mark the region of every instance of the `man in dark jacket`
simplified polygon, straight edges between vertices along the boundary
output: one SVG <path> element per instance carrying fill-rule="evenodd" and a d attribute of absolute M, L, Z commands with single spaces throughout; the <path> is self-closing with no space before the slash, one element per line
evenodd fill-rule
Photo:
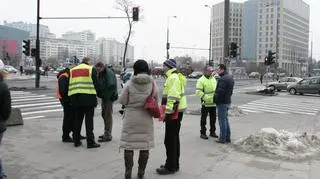
<path fill-rule="evenodd" d="M 68 95 L 69 78 L 70 74 L 70 70 L 68 67 L 57 73 L 58 85 L 56 93 L 56 97 L 60 100 L 60 102 L 63 107 L 63 112 L 64 112 L 62 129 L 63 133 L 62 138 L 62 142 L 70 143 L 74 142 L 72 138 L 70 137 L 70 133 L 73 132 L 75 119 L 75 112 L 73 106 L 71 105 L 71 101 L 69 96 Z M 87 137 L 81 136 L 80 135 L 80 139 L 84 139 Z"/>
<path fill-rule="evenodd" d="M 113 102 L 118 99 L 117 84 L 117 82 L 115 74 L 112 68 L 112 66 L 109 67 L 104 65 L 102 62 L 98 62 L 95 66 L 98 73 L 98 78 L 101 94 L 100 98 L 102 99 L 101 108 L 102 109 L 101 114 L 104 121 L 104 134 L 100 136 L 98 141 L 101 142 L 107 142 L 112 140 L 112 130 L 113 120 L 112 116 L 113 110 Z"/>
<path fill-rule="evenodd" d="M 70 69 L 70 75 L 68 92 L 68 96 L 70 96 L 72 106 L 75 108 L 75 112 L 76 116 L 75 118 L 74 135 L 74 146 L 77 147 L 82 145 L 81 140 L 80 142 L 81 137 L 80 132 L 82 127 L 82 123 L 85 116 L 85 120 L 87 139 L 87 148 L 96 148 L 101 146 L 95 142 L 93 130 L 94 126 L 93 121 L 94 113 L 94 109 L 97 105 L 97 100 L 96 96 L 99 95 L 99 85 L 95 68 L 90 65 L 90 58 L 85 57 L 82 61 L 82 63 L 74 68 Z"/>
<path fill-rule="evenodd" d="M 230 128 L 228 118 L 228 110 L 231 103 L 231 97 L 233 93 L 234 83 L 233 77 L 226 72 L 226 66 L 223 64 L 219 64 L 217 69 L 217 73 L 218 73 L 220 77 L 218 81 L 217 87 L 215 93 L 214 100 L 217 106 L 218 117 L 220 129 L 220 134 L 219 139 L 215 142 L 220 143 L 227 143 L 231 142 L 230 137 Z"/>
<path fill-rule="evenodd" d="M 10 92 L 7 85 L 6 84 L 3 80 L 3 76 L 1 72 L 0 74 L 0 146 L 2 141 L 3 135 L 6 129 L 6 122 L 8 119 L 10 115 L 11 111 L 11 99 Z M 7 177 L 4 174 L 2 166 L 1 157 L 0 160 L 0 179 Z"/>

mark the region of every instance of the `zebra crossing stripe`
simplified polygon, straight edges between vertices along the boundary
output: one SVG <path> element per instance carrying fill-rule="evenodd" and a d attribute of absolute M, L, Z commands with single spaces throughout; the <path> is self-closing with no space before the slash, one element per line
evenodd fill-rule
<path fill-rule="evenodd" d="M 60 103 L 59 105 L 53 105 L 45 106 L 41 106 L 36 108 L 37 110 L 40 109 L 53 108 L 57 108 L 61 107 Z M 31 108 L 21 108 L 21 111 L 24 111 L 22 112 L 26 111 L 30 111 L 36 109 L 33 107 L 29 107 Z"/>
<path fill-rule="evenodd" d="M 58 101 L 54 102 L 40 103 L 28 104 L 18 105 L 14 105 L 11 107 L 17 108 L 21 108 L 31 106 L 35 107 L 36 106 L 40 106 L 54 104 L 60 104 L 60 102 Z"/>
<path fill-rule="evenodd" d="M 290 114 L 286 112 L 274 111 L 273 109 L 273 111 L 269 109 L 259 108 L 259 109 L 253 106 L 247 106 L 249 107 L 243 106 L 239 106 L 240 109 L 245 110 L 249 110 L 260 111 L 269 112 L 281 114 Z"/>
<path fill-rule="evenodd" d="M 253 107 L 254 106 L 243 105 L 242 107 L 241 105 L 241 109 L 243 107 L 252 107 L 256 110 L 267 110 L 267 112 L 275 113 L 278 112 L 283 112 L 288 114 L 291 113 L 299 114 L 310 115 L 316 115 L 317 112 L 313 112 L 307 111 L 305 112 L 300 110 L 299 112 L 298 109 L 291 109 L 280 107 L 276 107 L 276 108 L 264 106 L 256 105 Z"/>
<path fill-rule="evenodd" d="M 39 111 L 25 112 L 22 113 L 22 116 L 27 115 L 34 114 L 45 113 L 56 112 L 60 112 L 64 110 L 62 109 L 55 109 L 53 110 L 43 110 Z"/>
<path fill-rule="evenodd" d="M 320 109 L 320 107 L 318 108 L 305 107 L 300 105 L 295 105 L 281 104 L 283 103 L 279 104 L 269 103 L 256 102 L 254 103 L 249 103 L 245 105 L 262 106 L 269 107 L 280 108 L 284 108 L 292 110 L 292 109 L 296 110 L 307 111 L 319 111 Z"/>
<path fill-rule="evenodd" d="M 31 101 L 45 99 L 52 99 L 55 97 L 42 97 L 38 98 L 34 98 L 28 99 L 24 99 L 12 100 L 12 102 L 18 102 L 27 101 Z"/>
<path fill-rule="evenodd" d="M 12 99 L 25 99 L 37 97 L 44 97 L 47 95 L 33 95 L 31 96 L 13 96 Z"/>
<path fill-rule="evenodd" d="M 24 117 L 23 120 L 27 120 L 34 119 L 44 118 L 46 116 L 33 116 L 31 117 Z"/>

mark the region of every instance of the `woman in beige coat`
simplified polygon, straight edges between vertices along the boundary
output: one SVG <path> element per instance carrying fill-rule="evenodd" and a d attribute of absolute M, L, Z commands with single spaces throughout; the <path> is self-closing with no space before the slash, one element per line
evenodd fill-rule
<path fill-rule="evenodd" d="M 138 162 L 139 165 L 138 170 L 138 177 L 139 179 L 143 178 L 149 155 L 149 150 L 154 147 L 154 134 L 153 119 L 149 113 L 144 109 L 144 104 L 147 98 L 152 92 L 152 87 L 154 83 L 154 95 L 157 101 L 158 99 L 158 94 L 156 84 L 151 77 L 149 72 L 149 68 L 147 62 L 143 60 L 139 60 L 135 62 L 133 67 L 134 71 L 134 75 L 129 82 L 127 82 L 119 99 L 120 104 L 125 105 L 125 111 L 121 136 L 120 144 L 120 148 L 124 148 L 125 172 L 125 179 L 131 179 L 131 176 L 133 164 L 133 150 L 140 150 Z"/>

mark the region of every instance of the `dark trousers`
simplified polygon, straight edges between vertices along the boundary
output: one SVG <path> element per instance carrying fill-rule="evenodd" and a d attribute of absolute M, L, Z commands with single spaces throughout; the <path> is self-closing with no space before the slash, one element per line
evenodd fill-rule
<path fill-rule="evenodd" d="M 68 138 L 70 137 L 70 133 L 73 132 L 74 126 L 75 116 L 75 112 L 71 104 L 67 103 L 62 103 L 64 115 L 63 118 L 62 130 L 63 132 L 62 138 Z"/>
<path fill-rule="evenodd" d="M 206 134 L 206 122 L 207 124 L 206 120 L 209 112 L 210 124 L 210 134 L 214 134 L 216 129 L 215 125 L 216 121 L 216 107 L 208 107 L 202 106 L 201 111 L 201 119 L 200 123 L 201 127 L 200 133 L 202 134 Z"/>
<path fill-rule="evenodd" d="M 173 171 L 179 169 L 180 148 L 180 141 L 179 134 L 181 126 L 181 122 L 183 117 L 183 112 L 179 112 L 177 120 L 173 120 L 171 119 L 164 121 L 166 122 L 165 131 L 165 138 L 164 142 L 166 149 L 166 155 L 167 157 L 165 166 L 168 170 Z"/>
<path fill-rule="evenodd" d="M 111 102 L 106 102 L 102 101 L 101 106 L 102 109 L 101 114 L 104 121 L 105 128 L 104 129 L 104 137 L 111 137 L 112 135 L 113 118 L 112 114 L 113 112 L 113 103 Z"/>
<path fill-rule="evenodd" d="M 87 140 L 87 144 L 91 144 L 94 143 L 94 135 L 93 130 L 94 126 L 93 122 L 94 112 L 94 107 L 75 107 L 75 123 L 74 128 L 75 126 L 74 133 L 74 139 L 75 143 L 80 142 L 80 134 L 82 126 L 83 119 L 85 118 L 86 134 Z"/>

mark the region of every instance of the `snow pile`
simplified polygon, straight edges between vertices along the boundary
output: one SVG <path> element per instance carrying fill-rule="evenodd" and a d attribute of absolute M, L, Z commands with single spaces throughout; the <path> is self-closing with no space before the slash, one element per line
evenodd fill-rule
<path fill-rule="evenodd" d="M 241 116 L 245 114 L 240 108 L 237 107 L 239 106 L 231 105 L 228 112 L 228 115 L 232 117 L 237 117 Z"/>
<path fill-rule="evenodd" d="M 320 152 L 320 139 L 315 135 L 307 135 L 307 132 L 301 133 L 293 133 L 283 130 L 278 131 L 273 128 L 264 128 L 252 135 L 249 136 L 249 137 L 241 139 L 235 142 L 235 146 L 239 149 L 244 152 L 253 153 L 259 153 L 266 156 L 271 157 L 279 157 L 287 159 L 303 159 L 307 157 L 314 156 Z"/>

